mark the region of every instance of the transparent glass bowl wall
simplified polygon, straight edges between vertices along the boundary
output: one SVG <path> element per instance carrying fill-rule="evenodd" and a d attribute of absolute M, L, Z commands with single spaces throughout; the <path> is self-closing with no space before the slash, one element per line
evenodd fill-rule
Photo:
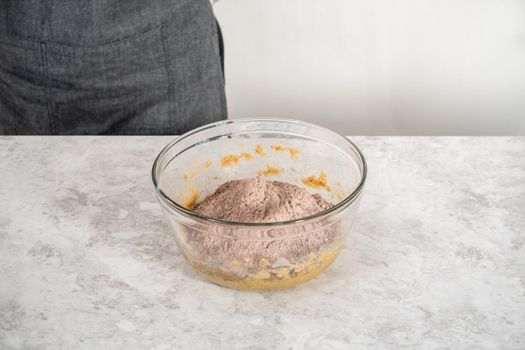
<path fill-rule="evenodd" d="M 153 180 L 157 196 L 168 224 L 174 232 L 177 243 L 188 262 L 209 279 L 222 285 L 239 289 L 270 290 L 294 286 L 317 275 L 332 263 L 339 252 L 356 213 L 366 177 L 366 164 L 360 151 L 350 141 L 334 132 L 314 125 L 292 120 L 262 119 L 240 119 L 219 122 L 201 127 L 182 136 L 171 143 L 158 155 L 153 167 Z M 303 187 L 312 193 L 318 193 L 335 206 L 330 209 L 307 218 L 286 222 L 265 224 L 257 223 L 235 223 L 202 216 L 185 207 L 182 203 L 196 191 L 200 200 L 211 193 L 226 181 L 257 176 L 258 172 L 266 170 L 270 165 L 283 171 L 266 179 L 284 181 Z M 326 174 L 330 191 L 325 188 L 314 189 L 306 186 L 300 179 L 310 176 L 319 176 L 322 172 Z M 253 157 L 240 157 L 239 163 L 228 166 L 221 166 L 221 159 L 227 155 L 241 155 L 244 151 Z M 276 145 L 299 150 L 294 158 L 289 151 L 277 151 L 271 148 Z M 254 152 L 259 144 L 265 155 Z"/>

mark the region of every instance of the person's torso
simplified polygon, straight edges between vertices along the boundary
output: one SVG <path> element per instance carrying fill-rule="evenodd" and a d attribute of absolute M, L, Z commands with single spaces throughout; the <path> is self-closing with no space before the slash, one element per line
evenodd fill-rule
<path fill-rule="evenodd" d="M 26 134 L 98 134 L 102 133 L 139 134 L 181 133 L 200 125 L 226 117 L 224 88 L 215 18 L 209 0 L 47 0 L 5 0 L 0 13 L 0 133 Z"/>

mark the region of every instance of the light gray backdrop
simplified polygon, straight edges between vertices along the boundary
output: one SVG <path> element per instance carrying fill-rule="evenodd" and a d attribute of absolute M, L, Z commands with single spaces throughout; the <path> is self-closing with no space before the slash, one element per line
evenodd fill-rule
<path fill-rule="evenodd" d="M 215 12 L 222 25 L 226 43 L 226 78 L 229 109 L 231 118 L 252 116 L 293 117 L 325 125 L 346 134 L 464 135 L 508 135 L 525 134 L 525 1 L 521 0 L 222 0 L 215 4 Z"/>

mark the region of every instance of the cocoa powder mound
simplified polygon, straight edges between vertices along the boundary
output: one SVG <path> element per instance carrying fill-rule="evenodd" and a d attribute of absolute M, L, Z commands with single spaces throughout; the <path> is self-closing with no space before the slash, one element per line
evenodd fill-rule
<path fill-rule="evenodd" d="M 264 223 L 288 221 L 298 219 L 312 215 L 331 207 L 332 205 L 326 201 L 318 194 L 311 194 L 304 189 L 292 184 L 279 181 L 269 181 L 260 177 L 229 181 L 223 184 L 218 189 L 195 206 L 194 210 L 203 215 L 230 221 L 246 223 Z"/>
<path fill-rule="evenodd" d="M 328 218 L 321 218 L 292 225 L 272 227 L 241 227 L 201 222 L 193 226 L 181 225 L 181 243 L 185 248 L 182 253 L 202 272 L 220 275 L 229 280 L 239 280 L 259 271 L 275 271 L 289 266 L 288 277 L 293 278 L 296 264 L 327 249 L 333 249 L 341 246 L 342 233 L 340 220 L 333 221 Z M 199 213 L 211 217 L 242 223 L 264 223 L 279 222 L 303 218 L 332 207 L 332 204 L 326 201 L 318 194 L 313 194 L 295 185 L 278 181 L 271 181 L 258 177 L 226 182 L 213 193 L 195 205 L 194 210 Z"/>

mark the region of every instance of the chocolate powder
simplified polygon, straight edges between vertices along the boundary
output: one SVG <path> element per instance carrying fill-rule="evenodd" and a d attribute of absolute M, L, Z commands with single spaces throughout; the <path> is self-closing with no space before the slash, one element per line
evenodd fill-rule
<path fill-rule="evenodd" d="M 292 184 L 279 181 L 268 181 L 260 177 L 229 181 L 220 186 L 216 191 L 195 206 L 194 211 L 207 216 L 226 220 L 245 223 L 264 223 L 288 221 L 298 219 L 312 215 L 331 207 L 332 205 L 326 201 L 318 194 L 311 194 L 304 189 Z"/>
<path fill-rule="evenodd" d="M 239 227 L 216 223 L 200 223 L 193 226 L 182 226 L 183 238 L 180 242 L 186 247 L 183 251 L 186 256 L 199 270 L 209 274 L 219 275 L 228 280 L 240 280 L 259 271 L 282 271 L 282 267 L 289 267 L 289 277 L 295 276 L 297 264 L 328 249 L 336 249 L 341 246 L 342 232 L 340 219 L 320 218 L 315 220 L 274 227 Z M 294 185 L 278 181 L 270 181 L 258 177 L 226 182 L 213 193 L 197 203 L 194 209 L 198 213 L 208 216 L 236 222 L 266 223 L 287 221 L 306 217 L 333 206 L 317 194 L 311 194 L 306 190 Z"/>

